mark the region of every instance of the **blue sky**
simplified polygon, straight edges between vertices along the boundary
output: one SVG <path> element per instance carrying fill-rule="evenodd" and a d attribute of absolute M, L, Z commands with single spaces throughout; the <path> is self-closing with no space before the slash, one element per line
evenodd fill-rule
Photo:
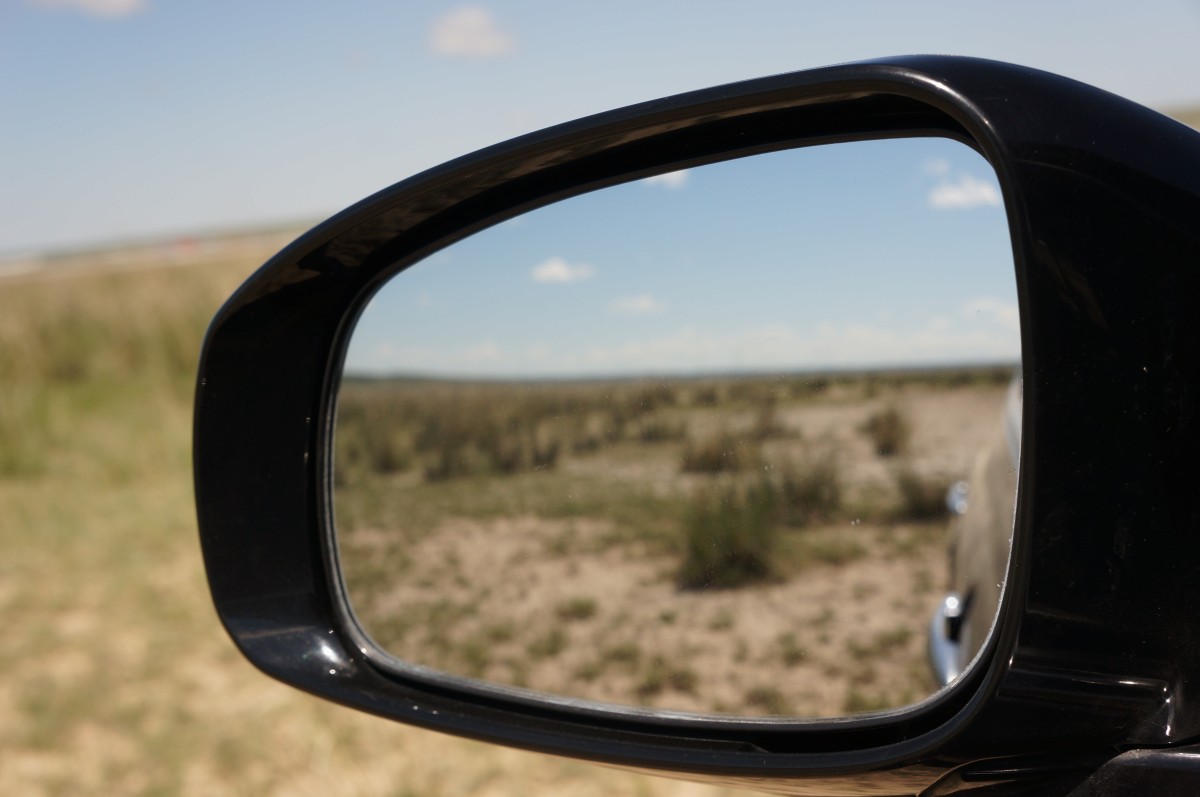
<path fill-rule="evenodd" d="M 548 2 L 255 2 L 140 0 L 0 0 L 0 255 L 297 219 L 319 219 L 416 171 L 507 137 L 593 112 L 704 86 L 842 61 L 908 52 L 951 52 L 1027 63 L 1093 83 L 1159 108 L 1200 102 L 1200 5 L 1196 2 L 830 2 Z"/>
<path fill-rule="evenodd" d="M 685 375 L 735 372 L 784 373 L 802 370 L 1018 361 L 1019 329 L 1008 228 L 998 185 L 989 165 L 973 150 L 949 140 L 928 138 L 839 144 L 768 154 L 666 174 L 576 197 L 513 219 L 450 246 L 397 276 L 375 296 L 357 325 L 347 358 L 348 373 L 517 378 Z"/>

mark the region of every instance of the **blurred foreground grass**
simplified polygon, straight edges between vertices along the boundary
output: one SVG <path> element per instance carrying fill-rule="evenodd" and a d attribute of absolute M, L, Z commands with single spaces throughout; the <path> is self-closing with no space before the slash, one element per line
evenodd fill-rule
<path fill-rule="evenodd" d="M 0 793 L 28 795 L 112 794 L 383 795 L 632 794 L 636 795 L 729 794 L 726 790 L 641 776 L 465 741 L 405 727 L 323 703 L 267 679 L 241 658 L 220 628 L 208 598 L 195 529 L 190 460 L 191 403 L 196 360 L 204 328 L 224 297 L 270 252 L 260 258 L 156 269 L 38 275 L 0 280 L 0 615 L 6 623 L 0 638 Z"/>

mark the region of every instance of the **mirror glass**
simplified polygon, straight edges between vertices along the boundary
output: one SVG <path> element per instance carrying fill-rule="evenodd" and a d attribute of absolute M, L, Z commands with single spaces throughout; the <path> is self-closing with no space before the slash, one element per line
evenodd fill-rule
<path fill-rule="evenodd" d="M 398 660 L 479 681 L 626 706 L 726 715 L 832 717 L 907 705 L 924 699 L 968 664 L 990 628 L 1007 564 L 1017 460 L 1005 437 L 1005 407 L 1019 425 L 1019 319 L 1007 221 L 994 172 L 974 150 L 947 139 L 923 138 L 840 144 L 764 154 L 657 176 L 592 192 L 522 215 L 450 246 L 396 276 L 374 296 L 353 332 L 338 400 L 333 478 L 337 541 L 350 603 L 364 630 Z M 963 534 L 977 502 L 992 525 Z M 986 485 L 972 475 L 987 461 L 997 477 Z"/>

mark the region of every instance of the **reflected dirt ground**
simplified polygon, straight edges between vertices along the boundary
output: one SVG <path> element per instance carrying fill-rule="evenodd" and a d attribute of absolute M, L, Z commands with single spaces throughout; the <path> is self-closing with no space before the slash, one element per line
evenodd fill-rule
<path fill-rule="evenodd" d="M 972 461 L 998 426 L 1009 367 L 931 372 L 560 383 L 348 380 L 341 393 L 336 444 L 336 506 L 340 551 L 352 604 L 369 635 L 396 657 L 463 676 L 611 703 L 738 715 L 835 716 L 915 703 L 935 690 L 925 653 L 928 617 L 947 586 L 945 490 L 969 472 Z"/>

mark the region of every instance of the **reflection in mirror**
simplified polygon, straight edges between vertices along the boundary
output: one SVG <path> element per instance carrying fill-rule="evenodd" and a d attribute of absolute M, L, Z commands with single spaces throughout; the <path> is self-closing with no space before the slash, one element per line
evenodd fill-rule
<path fill-rule="evenodd" d="M 1014 272 L 999 188 L 987 162 L 959 143 L 929 138 L 832 145 L 755 156 L 603 189 L 529 213 L 457 243 L 396 276 L 372 299 L 350 341 L 336 419 L 334 481 L 339 554 L 350 602 L 365 631 L 391 656 L 454 675 L 604 703 L 716 714 L 830 717 L 911 704 L 927 697 L 969 663 L 991 626 L 1007 564 L 1015 487 L 1015 445 L 1004 436 L 1006 394 L 1020 358 Z M 1009 409 L 1019 425 L 1019 387 Z"/>

